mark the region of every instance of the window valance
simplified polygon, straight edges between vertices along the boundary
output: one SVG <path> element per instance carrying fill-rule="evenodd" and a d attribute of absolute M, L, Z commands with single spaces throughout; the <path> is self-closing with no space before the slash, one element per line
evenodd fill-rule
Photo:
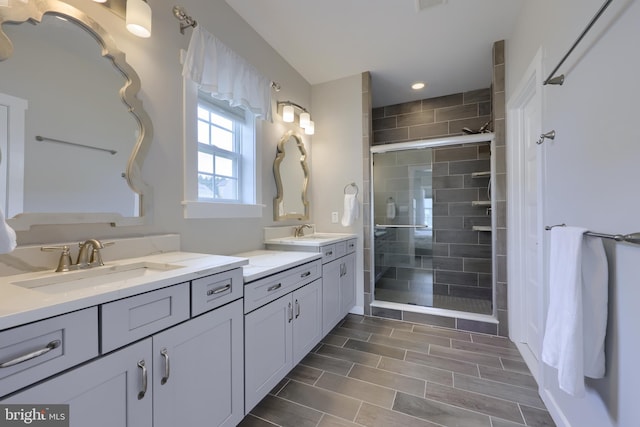
<path fill-rule="evenodd" d="M 200 89 L 211 93 L 217 98 L 229 101 L 231 106 L 242 106 L 264 120 L 271 121 L 271 80 L 265 77 L 245 59 L 237 54 L 214 36 L 200 26 L 198 26 L 193 30 L 183 68 L 183 76 L 193 81 L 199 85 Z"/>

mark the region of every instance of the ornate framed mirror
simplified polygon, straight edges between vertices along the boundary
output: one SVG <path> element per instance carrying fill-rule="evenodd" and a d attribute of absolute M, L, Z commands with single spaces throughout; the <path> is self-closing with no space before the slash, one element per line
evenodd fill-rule
<path fill-rule="evenodd" d="M 307 189 L 309 177 L 309 169 L 306 161 L 307 153 L 301 138 L 292 131 L 288 131 L 283 136 L 277 146 L 277 152 L 274 164 L 274 173 L 277 189 L 277 195 L 274 201 L 274 221 L 292 219 L 305 220 L 309 218 L 309 202 L 307 198 Z"/>
<path fill-rule="evenodd" d="M 137 96 L 141 85 L 137 72 L 125 61 L 125 54 L 118 49 L 113 39 L 99 23 L 82 11 L 58 0 L 21 1 L 9 0 L 9 7 L 0 7 L 0 72 L 3 77 L 0 82 L 0 128 L 6 126 L 1 111 L 23 106 L 23 132 L 13 132 L 0 148 L 0 173 L 8 173 L 4 187 L 0 187 L 0 202 L 11 226 L 17 230 L 26 230 L 35 224 L 109 223 L 113 225 L 135 225 L 143 223 L 145 211 L 149 204 L 150 190 L 141 177 L 142 164 L 153 135 L 152 123 Z"/>

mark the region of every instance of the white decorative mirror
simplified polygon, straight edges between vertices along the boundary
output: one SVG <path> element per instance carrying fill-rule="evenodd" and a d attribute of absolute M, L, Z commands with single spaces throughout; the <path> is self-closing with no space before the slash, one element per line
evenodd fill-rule
<path fill-rule="evenodd" d="M 6 185 L 0 188 L 0 200 L 12 227 L 22 231 L 34 224 L 109 223 L 115 225 L 142 224 L 148 190 L 140 176 L 143 157 L 152 138 L 151 121 L 136 96 L 140 88 L 140 80 L 110 36 L 97 22 L 76 8 L 57 0 L 46 0 L 24 3 L 18 0 L 9 0 L 9 7 L 0 7 L 0 117 L 0 128 L 9 128 L 8 119 L 3 119 L 3 108 L 8 117 L 15 117 L 21 106 L 25 106 L 23 132 L 13 132 L 0 143 L 0 173 L 7 173 Z"/>
<path fill-rule="evenodd" d="M 307 154 L 301 138 L 289 130 L 281 139 L 277 147 L 277 152 L 274 164 L 274 172 L 277 188 L 277 196 L 274 200 L 274 220 L 296 219 L 305 220 L 309 218 L 309 203 L 307 199 L 307 190 L 309 171 L 306 159 Z"/>

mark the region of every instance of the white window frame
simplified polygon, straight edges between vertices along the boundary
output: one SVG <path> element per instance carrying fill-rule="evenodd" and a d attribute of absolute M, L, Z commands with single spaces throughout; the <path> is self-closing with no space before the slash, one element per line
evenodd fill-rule
<path fill-rule="evenodd" d="M 197 121 L 198 89 L 197 84 L 183 77 L 183 149 L 184 199 L 182 203 L 184 210 L 184 218 L 190 219 L 201 218 L 262 218 L 264 205 L 262 203 L 261 186 L 258 179 L 261 175 L 261 151 L 259 146 L 256 142 L 256 131 L 257 121 L 251 112 L 245 111 L 245 125 L 242 129 L 242 154 L 241 181 L 245 183 L 239 193 L 243 195 L 243 202 L 234 202 L 202 200 L 198 199 L 198 154 Z"/>

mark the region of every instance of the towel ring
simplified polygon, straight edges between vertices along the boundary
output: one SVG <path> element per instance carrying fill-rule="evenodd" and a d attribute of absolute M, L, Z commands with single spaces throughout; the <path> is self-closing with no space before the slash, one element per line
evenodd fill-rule
<path fill-rule="evenodd" d="M 344 194 L 348 194 L 347 191 L 349 187 L 351 187 L 355 188 L 355 196 L 357 196 L 359 192 L 359 189 L 355 182 L 351 182 L 353 183 L 347 184 L 344 188 Z"/>

